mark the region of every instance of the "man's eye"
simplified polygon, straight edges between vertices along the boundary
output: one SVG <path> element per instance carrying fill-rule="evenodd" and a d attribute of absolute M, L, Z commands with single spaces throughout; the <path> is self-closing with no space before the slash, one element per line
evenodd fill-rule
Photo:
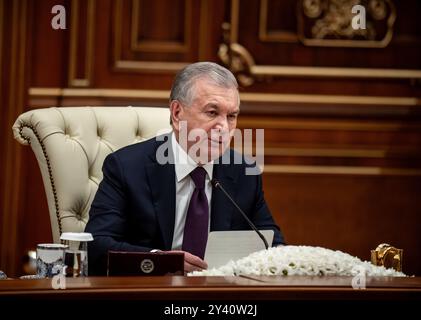
<path fill-rule="evenodd" d="M 207 113 L 206 111 L 207 115 L 212 116 L 213 117 L 217 115 L 216 111 L 207 111 Z"/>
<path fill-rule="evenodd" d="M 235 120 L 237 117 L 237 115 L 236 114 L 232 114 L 227 117 L 231 120 Z"/>

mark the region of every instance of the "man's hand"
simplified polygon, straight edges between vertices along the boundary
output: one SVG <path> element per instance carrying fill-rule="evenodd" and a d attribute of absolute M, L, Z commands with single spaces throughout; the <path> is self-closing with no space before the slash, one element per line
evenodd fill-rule
<path fill-rule="evenodd" d="M 200 271 L 204 269 L 207 269 L 208 266 L 206 262 L 200 258 L 188 252 L 179 250 L 175 250 L 171 252 L 180 252 L 184 253 L 184 272 L 186 273 L 194 271 Z"/>

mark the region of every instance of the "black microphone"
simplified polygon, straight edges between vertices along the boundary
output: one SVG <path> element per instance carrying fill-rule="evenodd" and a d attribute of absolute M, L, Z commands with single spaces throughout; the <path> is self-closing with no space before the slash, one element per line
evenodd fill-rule
<path fill-rule="evenodd" d="M 214 187 L 220 189 L 231 202 L 238 210 L 247 222 L 251 228 L 255 231 L 262 240 L 264 243 L 266 249 L 270 248 L 267 242 L 267 241 L 260 231 L 259 231 L 253 223 L 247 216 L 243 211 L 232 198 L 226 191 L 218 180 L 212 178 L 211 182 Z"/>

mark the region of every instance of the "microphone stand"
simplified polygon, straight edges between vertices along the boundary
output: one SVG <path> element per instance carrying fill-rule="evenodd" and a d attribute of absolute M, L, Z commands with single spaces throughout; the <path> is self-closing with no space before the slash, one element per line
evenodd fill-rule
<path fill-rule="evenodd" d="M 263 235 L 256 227 L 243 211 L 231 197 L 222 186 L 220 182 L 218 180 L 212 179 L 211 184 L 216 188 L 220 189 L 231 202 L 239 211 L 252 229 L 257 233 L 264 243 L 266 250 L 269 248 L 267 241 Z"/>

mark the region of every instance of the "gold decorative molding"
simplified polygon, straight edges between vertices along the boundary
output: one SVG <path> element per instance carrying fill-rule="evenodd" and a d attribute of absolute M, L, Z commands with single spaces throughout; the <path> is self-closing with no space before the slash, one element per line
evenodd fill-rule
<path fill-rule="evenodd" d="M 250 86 L 254 81 L 253 75 L 251 73 L 251 69 L 255 64 L 253 57 L 249 53 L 244 47 L 237 43 L 230 44 L 223 43 L 219 45 L 218 56 L 222 62 L 224 64 L 229 67 L 229 68 L 242 86 Z M 225 39 L 230 32 L 228 23 L 223 25 L 224 30 L 223 33 Z"/>
<path fill-rule="evenodd" d="M 421 99 L 417 98 L 368 96 L 367 97 L 357 96 L 333 95 L 292 94 L 278 94 L 256 93 L 240 93 L 241 102 L 293 103 L 308 104 L 324 104 L 328 105 L 332 104 L 373 105 L 408 106 L 421 106 Z M 31 87 L 29 90 L 29 96 L 46 96 L 50 97 L 54 96 L 79 97 L 108 97 L 131 98 L 169 98 L 169 90 L 148 90 L 126 89 L 119 89 L 97 88 L 87 89 L 47 87 Z"/>
<path fill-rule="evenodd" d="M 185 53 L 191 48 L 191 44 L 192 0 L 185 0 L 186 10 L 185 9 L 184 32 L 184 42 L 172 41 L 163 41 L 147 40 L 139 41 L 139 32 L 138 34 L 140 17 L 139 18 L 140 4 L 140 0 L 132 0 L 132 4 L 133 6 L 132 10 L 131 33 L 131 50 L 135 51 L 144 52 L 151 52 L 156 53 L 158 52 Z"/>
<path fill-rule="evenodd" d="M 84 4 L 86 3 L 86 11 L 87 9 L 86 18 L 86 30 L 79 30 L 79 12 L 80 0 L 73 0 L 71 3 L 71 20 L 70 35 L 69 58 L 69 65 L 68 78 L 69 86 L 76 87 L 90 87 L 92 79 L 93 55 L 93 45 L 95 17 L 95 0 L 87 0 Z M 77 72 L 78 50 L 78 43 L 79 33 L 86 31 L 86 42 L 85 44 L 86 48 L 84 56 L 84 75 L 82 78 L 78 78 Z"/>
<path fill-rule="evenodd" d="M 399 69 L 384 69 L 362 68 L 345 68 L 323 67 L 301 67 L 261 65 L 254 65 L 250 68 L 252 74 L 256 76 L 280 76 L 303 77 L 337 78 L 356 78 L 379 79 L 412 79 L 421 80 L 421 70 Z"/>
<path fill-rule="evenodd" d="M 145 61 L 123 60 L 117 60 L 114 65 L 116 70 L 123 70 L 135 72 L 149 72 L 166 73 L 168 72 L 175 73 L 179 70 L 187 65 L 189 63 L 173 62 L 161 62 Z"/>
<path fill-rule="evenodd" d="M 421 70 L 399 69 L 354 68 L 309 67 L 304 67 L 273 65 L 256 65 L 251 53 L 245 47 L 238 43 L 240 0 L 231 0 L 231 14 L 230 21 L 223 24 L 223 41 L 220 45 L 218 55 L 223 64 L 227 66 L 236 75 L 237 79 L 242 86 L 249 86 L 257 80 L 262 80 L 266 78 L 279 77 L 307 77 L 330 78 L 351 78 L 374 79 L 390 79 L 421 80 Z M 265 2 L 261 3 L 262 7 Z M 323 0 L 318 0 L 317 3 Z"/>
<path fill-rule="evenodd" d="M 421 100 L 418 98 L 396 97 L 380 97 L 372 96 L 362 97 L 354 96 L 295 94 L 277 94 L 255 93 L 240 93 L 240 98 L 245 109 L 247 105 L 256 103 L 261 104 L 284 106 L 297 105 L 306 106 L 321 105 L 327 108 L 333 105 L 348 105 L 357 107 L 362 106 L 379 106 L 393 108 L 416 108 L 421 105 Z M 56 104 L 62 98 L 66 98 L 70 99 L 75 98 L 90 98 L 99 98 L 110 99 L 114 98 L 122 100 L 139 99 L 144 99 L 152 102 L 165 103 L 169 100 L 169 90 L 147 90 L 125 89 L 91 88 L 93 89 L 73 88 L 55 88 L 33 87 L 29 89 L 29 94 L 32 101 L 35 100 L 42 105 Z M 272 118 L 264 122 L 266 126 L 275 126 L 280 125 Z M 358 123 L 355 123 L 356 128 L 359 128 Z"/>
<path fill-rule="evenodd" d="M 298 25 L 298 36 L 302 43 L 309 46 L 351 47 L 383 48 L 389 44 L 392 38 L 393 32 L 393 26 L 396 19 L 396 10 L 392 0 L 320 0 L 316 1 L 300 0 L 298 3 L 297 17 Z M 354 16 L 351 9 L 355 5 L 363 5 L 366 9 L 366 29 L 352 29 L 352 20 Z M 379 37 L 375 25 L 383 22 L 386 31 L 384 35 Z"/>
<path fill-rule="evenodd" d="M 349 161 L 365 159 L 375 159 L 388 160 L 395 156 L 407 159 L 417 159 L 420 157 L 420 153 L 414 150 L 399 150 L 397 147 L 390 151 L 390 148 L 384 149 L 369 149 L 367 148 L 359 149 L 354 146 L 349 146 L 349 148 L 330 148 L 298 147 L 294 148 L 282 147 L 268 147 L 264 146 L 264 159 L 271 164 L 268 166 L 280 166 L 285 170 L 285 166 L 291 166 L 284 164 L 275 164 L 286 162 L 282 161 L 287 157 L 293 157 L 296 159 L 309 159 L 313 162 L 314 158 L 325 159 L 336 159 L 345 160 L 349 165 Z M 238 153 L 243 153 L 243 150 L 233 147 Z M 253 157 L 253 153 L 247 153 L 246 156 Z M 302 169 L 302 165 L 293 165 L 294 168 L 298 166 Z M 417 170 L 421 172 L 420 168 L 410 169 L 413 170 Z M 305 165 L 307 169 L 308 166 L 314 167 L 312 165 Z M 356 168 L 361 168 L 360 166 L 356 166 Z M 338 168 L 337 164 L 334 168 Z M 388 167 L 380 167 L 383 169 Z M 295 160 L 295 162 L 299 161 L 301 160 Z M 330 165 L 324 165 L 326 166 L 330 167 Z"/>
<path fill-rule="evenodd" d="M 162 99 L 169 99 L 170 91 L 164 90 L 142 90 L 120 89 L 106 89 L 108 88 L 100 89 L 85 89 L 63 88 L 51 88 L 37 87 L 33 87 L 29 89 L 29 95 L 32 97 L 39 96 L 50 97 L 60 96 L 63 97 L 95 97 L 118 98 L 139 98 Z"/>
<path fill-rule="evenodd" d="M 369 167 L 341 166 L 316 166 L 294 165 L 264 165 L 263 172 L 265 174 L 312 174 L 335 175 L 352 175 L 375 176 L 421 176 L 421 169 L 393 168 Z"/>
<path fill-rule="evenodd" d="M 286 130 L 325 130 L 332 131 L 330 130 L 338 131 L 370 131 L 399 132 L 402 128 L 402 124 L 394 122 L 364 122 L 352 120 L 293 120 L 283 119 L 265 118 L 245 119 L 240 117 L 238 121 L 238 127 L 243 128 L 281 129 Z M 406 129 L 421 130 L 421 123 L 410 124 L 409 123 L 404 125 Z"/>
<path fill-rule="evenodd" d="M 296 145 L 289 147 L 285 146 L 273 147 L 264 147 L 264 153 L 265 157 L 299 157 L 303 158 L 310 157 L 337 158 L 360 158 L 383 159 L 394 157 L 405 158 L 419 158 L 421 154 L 421 151 L 414 148 L 405 148 L 385 146 L 372 147 L 356 145 L 341 145 L 341 148 L 322 147 L 301 145 L 301 146 Z"/>
<path fill-rule="evenodd" d="M 393 97 L 371 96 L 359 96 L 337 95 L 325 95 L 303 94 L 286 94 L 264 93 L 248 93 L 240 93 L 241 101 L 244 102 L 258 102 L 281 103 L 319 104 L 350 105 L 369 105 L 412 106 L 421 106 L 421 98 L 411 97 Z"/>
<path fill-rule="evenodd" d="M 265 157 L 272 156 L 313 157 L 345 158 L 385 158 L 390 150 L 380 149 L 355 149 L 352 145 L 348 149 L 338 148 L 312 148 L 303 147 L 299 148 L 277 147 L 265 147 L 264 150 Z"/>

